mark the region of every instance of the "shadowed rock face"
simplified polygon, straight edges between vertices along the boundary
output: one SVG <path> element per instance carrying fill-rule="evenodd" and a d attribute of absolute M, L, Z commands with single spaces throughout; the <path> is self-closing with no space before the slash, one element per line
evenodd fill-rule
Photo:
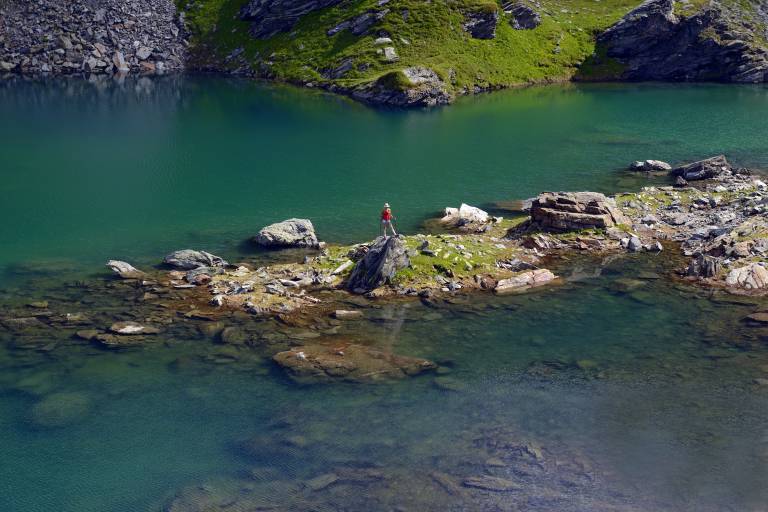
<path fill-rule="evenodd" d="M 510 2 L 503 5 L 506 14 L 510 15 L 510 25 L 517 30 L 531 30 L 539 26 L 541 22 L 541 18 L 538 12 L 523 2 Z"/>
<path fill-rule="evenodd" d="M 599 60 L 606 58 L 616 60 L 622 68 L 614 78 L 624 80 L 705 81 L 747 82 L 764 82 L 768 76 L 768 51 L 758 38 L 768 21 L 768 10 L 759 2 L 721 4 L 716 0 L 702 10 L 690 16 L 676 12 L 673 0 L 647 0 L 598 37 L 596 54 L 595 63 L 605 64 Z"/>
<path fill-rule="evenodd" d="M 255 38 L 266 39 L 279 33 L 289 31 L 298 21 L 301 17 L 311 12 L 338 4 L 340 0 L 252 0 L 241 9 L 240 16 L 242 20 L 252 22 L 251 33 Z"/>
<path fill-rule="evenodd" d="M 398 270 L 409 267 L 410 263 L 404 242 L 399 237 L 378 237 L 364 257 L 356 265 L 352 272 L 347 284 L 348 289 L 356 293 L 366 293 L 390 281 Z"/>
<path fill-rule="evenodd" d="M 497 11 L 491 12 L 484 12 L 471 12 L 465 14 L 465 21 L 463 25 L 464 29 L 475 39 L 491 39 L 495 38 L 497 25 L 499 18 L 499 14 Z"/>
<path fill-rule="evenodd" d="M 600 193 L 588 192 L 561 192 L 555 193 L 547 192 L 539 195 L 533 202 L 531 209 L 531 221 L 541 229 L 551 231 L 566 231 L 596 228 L 604 229 L 619 224 L 628 224 L 629 222 L 617 207 L 614 200 Z"/>

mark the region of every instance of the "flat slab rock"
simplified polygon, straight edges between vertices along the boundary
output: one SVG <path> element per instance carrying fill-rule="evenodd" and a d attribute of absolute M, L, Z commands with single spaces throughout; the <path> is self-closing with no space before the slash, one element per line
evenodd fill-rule
<path fill-rule="evenodd" d="M 498 294 L 524 290 L 533 287 L 539 286 L 552 281 L 558 277 L 548 269 L 534 269 L 536 270 L 526 271 L 507 279 L 503 279 L 498 281 L 494 290 Z"/>
<path fill-rule="evenodd" d="M 531 211 L 531 219 L 533 223 L 543 230 L 560 232 L 594 228 L 603 229 L 615 226 L 619 224 L 630 224 L 630 222 L 618 208 L 614 200 L 600 193 L 590 192 L 546 192 L 541 194 L 532 202 Z"/>
<path fill-rule="evenodd" d="M 274 361 L 285 370 L 288 376 L 299 383 L 317 383 L 337 381 L 362 382 L 371 382 L 394 379 L 400 379 L 436 369 L 437 365 L 425 359 L 402 356 L 355 344 L 346 344 L 337 346 L 325 345 L 313 345 L 297 347 L 277 354 L 273 357 Z"/>

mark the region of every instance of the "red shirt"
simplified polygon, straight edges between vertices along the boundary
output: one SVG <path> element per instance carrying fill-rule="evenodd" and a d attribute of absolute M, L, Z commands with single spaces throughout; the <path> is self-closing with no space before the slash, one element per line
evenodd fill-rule
<path fill-rule="evenodd" d="M 392 217 L 391 209 L 387 208 L 382 211 L 381 215 L 381 219 L 385 221 L 391 221 Z"/>

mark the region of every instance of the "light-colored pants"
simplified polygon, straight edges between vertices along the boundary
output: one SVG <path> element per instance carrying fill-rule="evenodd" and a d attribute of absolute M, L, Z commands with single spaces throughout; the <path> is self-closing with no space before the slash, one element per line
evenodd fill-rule
<path fill-rule="evenodd" d="M 383 220 L 381 221 L 383 236 L 387 237 L 387 228 L 388 226 L 391 230 L 393 235 L 397 237 L 397 233 L 395 231 L 394 227 L 391 222 L 391 221 L 387 220 Z"/>

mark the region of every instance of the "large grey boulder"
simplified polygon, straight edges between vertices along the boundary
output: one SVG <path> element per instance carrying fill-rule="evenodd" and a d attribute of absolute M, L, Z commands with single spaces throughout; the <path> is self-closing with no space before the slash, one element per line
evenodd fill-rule
<path fill-rule="evenodd" d="M 378 237 L 365 255 L 355 266 L 347 283 L 347 288 L 355 293 L 365 293 L 375 289 L 391 281 L 397 271 L 411 266 L 404 242 L 398 237 Z"/>
<path fill-rule="evenodd" d="M 301 219 L 293 218 L 284 221 L 269 225 L 261 229 L 253 239 L 256 244 L 265 247 L 286 247 L 309 248 L 317 248 L 319 244 L 312 222 L 307 219 Z"/>
<path fill-rule="evenodd" d="M 255 37 L 261 39 L 267 39 L 279 33 L 289 31 L 299 20 L 303 16 L 311 12 L 337 4 L 341 0 L 249 0 L 240 11 L 240 19 L 251 22 L 250 33 Z"/>
<path fill-rule="evenodd" d="M 173 267 L 188 270 L 195 269 L 201 267 L 224 267 L 229 265 L 223 258 L 204 251 L 199 251 L 188 249 L 173 252 L 165 257 L 163 261 L 164 263 Z"/>
<path fill-rule="evenodd" d="M 546 231 L 570 231 L 594 228 L 603 229 L 615 226 L 619 224 L 630 224 L 630 222 L 618 208 L 614 200 L 600 193 L 590 192 L 547 192 L 540 194 L 533 202 L 530 210 L 532 225 Z"/>
<path fill-rule="evenodd" d="M 713 178 L 722 174 L 730 174 L 733 169 L 723 154 L 713 157 L 674 168 L 671 172 L 673 176 L 677 176 L 681 177 L 687 181 L 691 181 L 709 179 Z"/>

